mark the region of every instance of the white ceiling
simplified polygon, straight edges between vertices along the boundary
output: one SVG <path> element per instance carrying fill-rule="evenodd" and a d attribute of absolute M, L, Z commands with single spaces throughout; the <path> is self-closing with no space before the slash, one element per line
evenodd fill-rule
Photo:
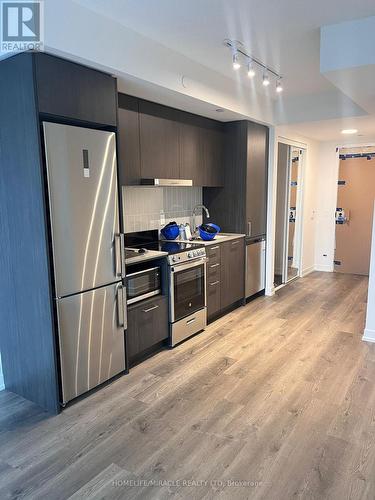
<path fill-rule="evenodd" d="M 277 96 L 270 90 L 268 99 L 275 99 L 276 123 L 299 123 L 298 129 L 310 130 L 315 137 L 329 137 L 338 133 L 337 127 L 341 128 L 339 118 L 367 116 L 366 112 L 320 73 L 320 26 L 327 25 L 375 15 L 375 0 L 266 0 L 191 0 L 187 1 L 165 0 L 74 0 L 79 4 L 123 25 L 169 48 L 213 71 L 235 80 L 244 88 L 251 86 L 244 72 L 240 75 L 232 70 L 230 51 L 222 45 L 224 38 L 241 40 L 252 54 L 283 75 L 285 91 L 281 97 Z M 325 120 L 325 136 L 317 123 L 307 126 L 305 122 Z M 264 90 L 259 81 L 257 93 Z M 370 124 L 365 119 L 367 135 Z"/>
<path fill-rule="evenodd" d="M 303 136 L 320 141 L 328 141 L 337 142 L 337 144 L 351 144 L 358 143 L 363 144 L 367 142 L 375 144 L 375 116 L 364 116 L 358 117 L 309 122 L 288 125 L 283 127 L 283 130 L 297 133 Z M 357 129 L 358 133 L 351 135 L 345 135 L 340 132 L 344 129 Z"/>

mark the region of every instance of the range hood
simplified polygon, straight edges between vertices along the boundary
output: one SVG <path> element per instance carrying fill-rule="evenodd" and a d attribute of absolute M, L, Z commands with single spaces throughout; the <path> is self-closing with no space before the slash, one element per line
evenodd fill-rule
<path fill-rule="evenodd" d="M 174 186 L 178 187 L 189 186 L 193 186 L 193 181 L 190 179 L 158 179 L 154 178 L 156 179 L 141 179 L 141 185 L 152 186 L 161 186 L 159 187 L 168 186 Z"/>

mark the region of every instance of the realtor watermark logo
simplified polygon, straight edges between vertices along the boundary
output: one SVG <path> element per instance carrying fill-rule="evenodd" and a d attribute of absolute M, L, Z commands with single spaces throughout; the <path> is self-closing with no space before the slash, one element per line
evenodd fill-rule
<path fill-rule="evenodd" d="M 42 49 L 44 36 L 43 29 L 43 1 L 38 1 L 25 0 L 23 1 L 1 1 L 1 46 L 2 52 L 11 52 L 29 50 L 33 50 L 37 51 Z"/>

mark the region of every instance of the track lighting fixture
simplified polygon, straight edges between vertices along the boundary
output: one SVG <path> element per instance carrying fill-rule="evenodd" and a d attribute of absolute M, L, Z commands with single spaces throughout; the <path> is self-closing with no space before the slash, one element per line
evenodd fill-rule
<path fill-rule="evenodd" d="M 241 66 L 240 62 L 239 61 L 239 57 L 238 52 L 234 52 L 232 58 L 233 68 L 234 70 L 238 70 Z"/>
<path fill-rule="evenodd" d="M 276 92 L 279 93 L 283 92 L 282 76 L 267 65 L 247 52 L 247 51 L 242 42 L 236 40 L 224 39 L 224 45 L 230 49 L 232 53 L 232 59 L 233 69 L 237 71 L 241 68 L 241 57 L 247 62 L 247 74 L 250 79 L 256 76 L 256 69 L 259 68 L 263 73 L 263 78 L 262 82 L 264 87 L 268 87 L 271 82 L 271 77 L 276 80 Z"/>
<path fill-rule="evenodd" d="M 269 77 L 268 72 L 265 71 L 263 75 L 263 80 L 262 82 L 265 87 L 269 86 L 270 82 L 270 81 Z"/>
<path fill-rule="evenodd" d="M 249 61 L 247 68 L 247 73 L 249 78 L 253 78 L 255 75 L 256 74 L 254 66 L 252 61 Z"/>

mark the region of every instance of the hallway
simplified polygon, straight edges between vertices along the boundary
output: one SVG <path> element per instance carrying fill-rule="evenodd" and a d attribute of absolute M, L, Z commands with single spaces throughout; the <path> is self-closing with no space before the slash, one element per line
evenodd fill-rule
<path fill-rule="evenodd" d="M 262 297 L 212 323 L 204 333 L 193 338 L 171 351 L 163 351 L 100 391 L 66 408 L 58 417 L 48 417 L 34 405 L 6 391 L 0 393 L 0 498 L 46 498 L 50 499 L 81 498 L 141 498 L 226 499 L 249 498 L 276 500 L 293 498 L 312 499 L 375 499 L 375 346 L 362 342 L 367 291 L 367 277 L 315 272 L 290 284 L 272 297 Z M 185 486 L 175 480 L 195 480 L 195 485 Z M 152 485 L 138 484 L 138 480 L 155 481 Z"/>

